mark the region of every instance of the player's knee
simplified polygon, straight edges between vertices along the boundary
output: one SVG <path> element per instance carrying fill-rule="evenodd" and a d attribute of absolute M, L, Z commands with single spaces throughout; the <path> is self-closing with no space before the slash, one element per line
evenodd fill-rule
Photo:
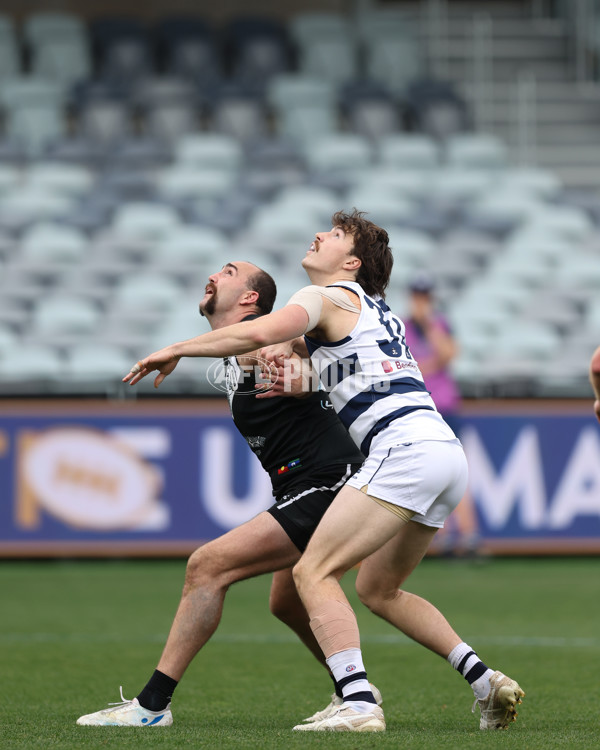
<path fill-rule="evenodd" d="M 186 587 L 195 588 L 215 583 L 219 577 L 219 569 L 213 556 L 207 544 L 197 549 L 190 557 L 187 562 L 185 581 Z"/>
<path fill-rule="evenodd" d="M 386 588 L 375 585 L 370 581 L 361 581 L 359 576 L 356 582 L 356 591 L 360 601 L 364 605 L 371 611 L 376 614 L 380 614 L 386 610 L 390 603 L 401 597 L 402 591 L 396 588 Z"/>
<path fill-rule="evenodd" d="M 278 592 L 276 593 L 271 593 L 269 601 L 269 607 L 271 614 L 284 623 L 287 623 L 295 619 L 296 613 L 297 613 L 298 603 L 296 598 L 293 599 L 285 593 Z"/>
<path fill-rule="evenodd" d="M 303 557 L 296 564 L 293 568 L 292 572 L 294 581 L 297 591 L 301 594 L 303 588 L 306 584 L 309 574 L 309 569 L 305 562 Z"/>

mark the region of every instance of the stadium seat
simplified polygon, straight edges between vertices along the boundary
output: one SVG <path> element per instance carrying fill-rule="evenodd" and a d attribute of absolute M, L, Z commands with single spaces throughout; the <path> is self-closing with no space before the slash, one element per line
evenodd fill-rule
<path fill-rule="evenodd" d="M 92 62 L 90 50 L 85 38 L 64 39 L 59 37 L 53 37 L 35 45 L 32 54 L 32 72 L 36 75 L 43 75 L 52 80 L 56 80 L 69 85 L 88 78 L 92 72 Z"/>
<path fill-rule="evenodd" d="M 510 168 L 504 171 L 497 183 L 497 188 L 500 192 L 507 193 L 513 191 L 523 194 L 528 192 L 533 196 L 545 200 L 558 199 L 563 187 L 562 182 L 558 175 L 550 171 L 540 168 L 528 167 L 530 168 Z"/>
<path fill-rule="evenodd" d="M 114 147 L 114 163 L 118 164 L 120 169 L 127 169 L 138 172 L 161 167 L 172 161 L 172 154 L 171 149 L 168 145 L 153 137 L 138 135 L 118 141 Z"/>
<path fill-rule="evenodd" d="M 431 137 L 444 141 L 456 134 L 468 129 L 471 124 L 472 117 L 466 102 L 458 92 L 455 86 L 452 82 L 437 79 L 422 78 L 409 84 L 402 97 L 402 102 L 407 122 L 410 129 L 425 133 Z"/>
<path fill-rule="evenodd" d="M 350 93 L 350 98 L 342 100 L 341 104 L 344 110 L 349 129 L 353 132 L 366 137 L 375 142 L 379 141 L 384 138 L 397 133 L 401 130 L 402 124 L 400 114 L 396 104 L 389 95 L 353 97 Z"/>
<path fill-rule="evenodd" d="M 401 94 L 408 83 L 422 75 L 424 68 L 424 63 L 422 51 L 416 39 L 409 36 L 375 36 L 364 40 L 366 61 L 365 62 L 367 76 L 386 85 L 389 89 L 397 95 Z"/>
<path fill-rule="evenodd" d="M 585 211 L 574 206 L 548 205 L 547 210 L 538 212 L 530 218 L 524 228 L 529 231 L 537 233 L 545 232 L 547 236 L 561 237 L 576 243 L 583 243 L 591 236 L 594 227 L 592 221 Z"/>
<path fill-rule="evenodd" d="M 492 186 L 493 178 L 489 173 L 475 170 L 464 170 L 456 168 L 452 169 L 443 169 L 438 171 L 433 175 L 430 198 L 434 201 L 448 205 L 457 206 L 484 194 Z"/>
<path fill-rule="evenodd" d="M 48 381 L 58 381 L 64 374 L 64 360 L 53 348 L 41 345 L 30 345 L 22 344 L 12 349 L 10 357 L 0 358 L 0 384 L 6 381 L 14 383 Z"/>
<path fill-rule="evenodd" d="M 394 258 L 394 264 L 392 268 L 392 282 L 405 292 L 411 276 L 416 269 L 426 268 L 431 263 L 437 244 L 426 234 L 413 229 L 393 227 L 389 232 L 390 245 Z"/>
<path fill-rule="evenodd" d="M 167 313 L 152 335 L 151 342 L 152 347 L 156 350 L 174 342 L 194 337 L 211 330 L 207 320 L 199 315 L 198 304 L 203 295 L 204 290 L 200 289 L 197 293 L 187 296 L 180 300 L 174 308 Z M 193 362 L 199 362 L 203 358 L 195 358 Z"/>
<path fill-rule="evenodd" d="M 292 106 L 276 116 L 276 130 L 277 134 L 296 143 L 300 150 L 311 147 L 312 139 L 327 136 L 332 136 L 339 131 L 339 123 L 337 109 L 332 105 L 327 107 L 308 105 Z"/>
<path fill-rule="evenodd" d="M 524 305 L 520 312 L 520 317 L 525 320 L 534 322 L 539 321 L 551 325 L 564 335 L 570 332 L 575 325 L 579 325 L 581 318 L 579 307 L 569 298 L 561 295 L 559 290 L 549 283 L 538 290 L 533 292 L 530 298 Z"/>
<path fill-rule="evenodd" d="M 13 348 L 18 345 L 18 337 L 12 328 L 4 324 L 0 324 L 0 359 L 10 353 Z"/>
<path fill-rule="evenodd" d="M 558 264 L 554 270 L 554 278 L 560 281 L 563 286 L 572 287 L 580 292 L 591 294 L 597 291 L 600 287 L 600 263 L 595 255 L 580 253 L 573 256 L 573 254 L 562 256 Z"/>
<path fill-rule="evenodd" d="M 266 112 L 262 100 L 253 95 L 219 92 L 210 107 L 210 127 L 214 132 L 218 132 L 232 137 L 244 144 L 250 144 L 259 140 L 268 134 L 268 126 Z"/>
<path fill-rule="evenodd" d="M 133 128 L 131 111 L 129 105 L 125 102 L 114 99 L 96 99 L 88 102 L 81 107 L 78 113 L 77 128 L 79 135 L 86 139 L 94 142 L 108 145 L 122 140 L 132 132 Z"/>
<path fill-rule="evenodd" d="M 9 164 L 0 164 L 0 195 L 8 193 L 19 186 L 19 185 L 23 180 L 23 170 L 17 167 Z"/>
<path fill-rule="evenodd" d="M 291 66 L 289 45 L 283 27 L 271 19 L 251 17 L 233 19 L 225 28 L 224 32 L 227 55 L 232 64 L 231 71 L 234 77 L 250 84 L 263 83 L 273 76 L 289 70 Z"/>
<path fill-rule="evenodd" d="M 315 39 L 352 38 L 354 29 L 346 15 L 329 11 L 303 11 L 291 17 L 288 23 L 288 27 L 290 35 L 295 44 L 300 47 Z"/>
<path fill-rule="evenodd" d="M 521 257 L 533 263 L 542 263 L 554 266 L 558 265 L 563 257 L 570 257 L 573 251 L 572 243 L 567 239 L 545 230 L 545 224 L 542 231 L 538 231 L 539 224 L 535 224 L 533 227 L 527 226 L 512 233 L 505 243 L 505 250 L 507 255 Z"/>
<path fill-rule="evenodd" d="M 369 219 L 390 231 L 394 225 L 403 224 L 415 214 L 415 204 L 406 197 L 393 196 L 385 189 L 372 185 L 366 188 L 359 186 L 348 191 L 344 200 L 344 208 L 349 209 L 356 208 L 360 211 L 366 211 Z"/>
<path fill-rule="evenodd" d="M 359 73 L 359 52 L 356 44 L 351 37 L 345 36 L 317 36 L 303 42 L 299 50 L 299 72 L 303 75 L 322 78 L 339 86 L 358 77 Z"/>
<path fill-rule="evenodd" d="M 290 203 L 284 203 L 277 209 L 270 205 L 261 206 L 252 215 L 248 225 L 248 230 L 251 235 L 263 237 L 274 243 L 285 241 L 298 241 L 304 243 L 306 250 L 319 226 L 319 217 L 316 211 L 309 207 L 305 207 L 301 210 L 296 206 Z"/>
<path fill-rule="evenodd" d="M 335 192 L 324 187 L 312 185 L 291 185 L 281 189 L 275 197 L 275 201 L 271 204 L 273 211 L 282 210 L 286 212 L 295 207 L 300 212 L 312 212 L 323 221 L 328 223 L 332 215 L 339 207 L 340 201 Z"/>
<path fill-rule="evenodd" d="M 174 144 L 183 137 L 196 132 L 200 126 L 200 119 L 199 110 L 191 103 L 180 103 L 174 102 L 169 104 L 161 104 L 146 109 L 143 116 L 143 132 L 148 136 L 169 144 Z"/>
<path fill-rule="evenodd" d="M 131 366 L 131 357 L 120 347 L 97 343 L 93 345 L 85 344 L 74 345 L 67 349 L 65 368 L 66 377 L 70 380 L 87 383 L 112 379 L 121 379 L 129 370 Z"/>
<path fill-rule="evenodd" d="M 243 151 L 239 142 L 231 136 L 215 133 L 200 133 L 183 137 L 175 146 L 175 161 L 190 168 L 213 168 L 235 170 L 241 166 L 243 158 Z"/>
<path fill-rule="evenodd" d="M 156 186 L 160 195 L 167 199 L 206 198 L 221 198 L 231 191 L 238 177 L 234 171 L 212 168 L 195 169 L 188 165 L 181 164 L 165 169 L 156 176 Z"/>
<path fill-rule="evenodd" d="M 62 108 L 51 105 L 30 105 L 10 110 L 7 115 L 5 130 L 8 137 L 23 146 L 29 156 L 34 157 L 41 154 L 52 141 L 65 135 L 67 131 L 66 124 Z"/>
<path fill-rule="evenodd" d="M 452 136 L 446 143 L 446 157 L 448 165 L 452 168 L 458 169 L 496 171 L 505 169 L 508 165 L 508 154 L 506 146 L 497 138 L 489 134 L 477 133 L 465 133 Z"/>
<path fill-rule="evenodd" d="M 219 51 L 212 37 L 202 34 L 191 34 L 187 36 L 182 36 L 170 42 L 166 52 L 166 70 L 169 74 L 185 78 L 194 83 L 200 81 L 210 85 L 220 81 L 223 75 L 223 71 Z"/>
<path fill-rule="evenodd" d="M 431 138 L 421 134 L 398 134 L 388 136 L 380 140 L 377 145 L 377 159 L 380 164 L 388 168 L 411 170 L 433 170 L 439 166 L 440 157 L 438 144 Z"/>
<path fill-rule="evenodd" d="M 117 317 L 127 314 L 154 312 L 158 313 L 171 309 L 177 301 L 181 293 L 181 285 L 163 273 L 145 272 L 123 279 L 116 288 L 112 302 L 112 311 L 117 313 Z"/>
<path fill-rule="evenodd" d="M 26 171 L 26 183 L 33 188 L 39 188 L 43 190 L 55 191 L 68 195 L 77 197 L 85 194 L 93 188 L 95 176 L 92 170 L 82 166 L 63 164 L 54 162 L 38 161 Z"/>
<path fill-rule="evenodd" d="M 197 226 L 184 226 L 171 231 L 160 240 L 153 249 L 151 260 L 155 267 L 160 266 L 177 272 L 183 265 L 190 271 L 194 271 L 194 267 L 212 263 L 216 270 L 221 260 L 225 256 L 229 246 L 228 240 L 224 234 L 212 228 Z"/>
<path fill-rule="evenodd" d="M 368 167 L 372 160 L 372 150 L 371 145 L 367 139 L 361 136 L 353 134 L 336 134 L 309 139 L 305 144 L 304 151 L 308 165 L 315 172 L 327 172 L 332 171 L 344 172 L 360 170 Z"/>
<path fill-rule="evenodd" d="M 329 108 L 335 100 L 335 85 L 319 77 L 316 78 L 293 73 L 277 74 L 269 80 L 266 91 L 267 101 L 276 112 L 281 114 L 293 107 L 300 107 Z"/>
<path fill-rule="evenodd" d="M 60 264 L 72 265 L 81 262 L 88 247 L 88 241 L 83 233 L 71 227 L 49 222 L 38 222 L 29 228 L 23 233 L 19 248 L 18 261 L 22 264 L 37 266 Z"/>
<path fill-rule="evenodd" d="M 0 225 L 18 229 L 31 222 L 47 219 L 61 218 L 67 216 L 73 208 L 73 199 L 69 196 L 37 187 L 31 187 L 25 186 L 0 197 Z"/>
<path fill-rule="evenodd" d="M 40 340 L 51 340 L 53 336 L 64 334 L 77 334 L 81 336 L 93 333 L 100 318 L 100 311 L 94 302 L 79 296 L 67 296 L 63 294 L 56 295 L 52 294 L 41 299 L 35 304 L 28 333 Z"/>
<path fill-rule="evenodd" d="M 543 209 L 543 204 L 537 196 L 532 194 L 528 191 L 506 189 L 502 190 L 494 185 L 494 190 L 479 196 L 465 208 L 465 218 L 468 225 L 476 229 L 480 229 L 485 232 L 502 234 L 533 217 Z"/>
<path fill-rule="evenodd" d="M 37 11 L 26 17 L 23 24 L 23 36 L 28 45 L 34 49 L 50 41 L 68 42 L 72 40 L 87 40 L 87 29 L 84 21 L 75 14 L 62 11 Z"/>
<path fill-rule="evenodd" d="M 358 170 L 352 178 L 352 184 L 356 187 L 362 187 L 367 190 L 377 186 L 384 187 L 394 196 L 423 199 L 428 195 L 431 188 L 432 176 L 427 169 L 420 170 L 415 168 L 403 169 L 399 167 L 390 167 L 380 164 L 367 169 Z"/>
<path fill-rule="evenodd" d="M 500 358 L 507 358 L 513 362 L 521 357 L 530 360 L 536 360 L 539 366 L 543 361 L 551 358 L 560 348 L 561 339 L 554 327 L 539 321 L 525 321 L 520 319 L 516 327 L 511 326 L 500 330 L 499 334 L 495 336 L 493 342 L 494 356 Z"/>
<path fill-rule="evenodd" d="M 552 272 L 551 267 L 542 262 L 537 262 L 538 258 L 512 254 L 502 254 L 488 266 L 487 272 L 493 274 L 497 283 L 516 284 L 529 287 L 533 289 L 541 287 L 548 283 Z"/>
<path fill-rule="evenodd" d="M 356 27 L 359 38 L 365 43 L 375 43 L 379 39 L 385 38 L 396 39 L 416 36 L 418 29 L 418 18 L 411 8 L 405 9 L 401 7 L 377 10 L 368 10 L 358 14 Z"/>
<path fill-rule="evenodd" d="M 21 74 L 22 69 L 18 39 L 13 19 L 6 15 L 0 15 L 0 82 L 5 79 L 11 79 L 17 77 Z"/>
<path fill-rule="evenodd" d="M 122 206 L 115 212 L 112 228 L 119 235 L 123 237 L 146 239 L 160 239 L 180 224 L 179 216 L 175 210 L 168 206 L 155 203 L 133 202 Z"/>

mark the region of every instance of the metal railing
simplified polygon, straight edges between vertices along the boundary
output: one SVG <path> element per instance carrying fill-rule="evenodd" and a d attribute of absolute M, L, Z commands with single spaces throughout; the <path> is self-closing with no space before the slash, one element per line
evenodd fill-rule
<path fill-rule="evenodd" d="M 472 82 L 475 128 L 481 130 L 488 129 L 493 120 L 492 108 L 494 99 L 493 42 L 493 18 L 488 14 L 479 14 L 473 18 L 471 43 L 472 59 Z"/>
<path fill-rule="evenodd" d="M 518 75 L 514 88 L 513 117 L 511 123 L 511 144 L 519 167 L 535 165 L 537 161 L 537 88 L 536 76 L 533 71 L 525 70 Z"/>

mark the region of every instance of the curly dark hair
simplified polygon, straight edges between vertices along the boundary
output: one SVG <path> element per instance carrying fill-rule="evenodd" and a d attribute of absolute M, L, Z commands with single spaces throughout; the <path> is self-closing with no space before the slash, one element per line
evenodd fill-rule
<path fill-rule="evenodd" d="M 257 271 L 247 278 L 247 289 L 253 291 L 257 291 L 259 295 L 256 304 L 262 316 L 268 314 L 272 311 L 276 297 L 277 291 L 274 279 L 265 271 L 257 267 Z"/>
<path fill-rule="evenodd" d="M 339 227 L 347 234 L 351 234 L 354 240 L 353 254 L 361 260 L 361 265 L 358 271 L 356 280 L 364 290 L 367 295 L 385 297 L 385 291 L 389 283 L 393 262 L 393 258 L 389 243 L 389 237 L 386 231 L 369 220 L 364 218 L 365 213 L 354 208 L 350 213 L 339 211 L 333 214 L 331 221 L 333 227 Z"/>

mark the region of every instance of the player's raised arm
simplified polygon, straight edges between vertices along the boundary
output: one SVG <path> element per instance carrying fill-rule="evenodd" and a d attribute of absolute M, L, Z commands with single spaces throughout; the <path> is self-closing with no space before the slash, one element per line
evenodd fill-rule
<path fill-rule="evenodd" d="M 181 357 L 222 357 L 246 353 L 263 347 L 296 338 L 307 330 L 308 314 L 303 308 L 297 305 L 289 305 L 268 315 L 221 328 L 181 342 L 175 343 L 145 357 L 137 362 L 122 380 L 134 385 L 152 371 L 159 371 L 153 385 L 157 388 L 175 368 Z"/>

